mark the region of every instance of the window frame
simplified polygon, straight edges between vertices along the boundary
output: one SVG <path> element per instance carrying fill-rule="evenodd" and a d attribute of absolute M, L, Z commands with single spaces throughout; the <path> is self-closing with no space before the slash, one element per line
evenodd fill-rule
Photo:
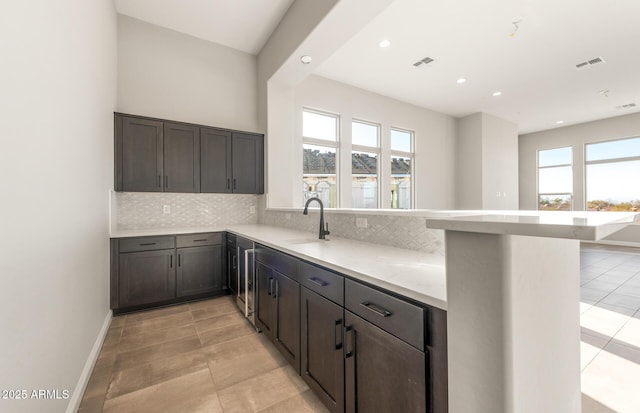
<path fill-rule="evenodd" d="M 537 149 L 536 154 L 536 188 L 537 210 L 542 211 L 540 208 L 540 202 L 541 196 L 569 196 L 570 211 L 574 211 L 574 166 L 574 148 L 570 145 L 565 145 L 556 147 Z M 571 192 L 553 192 L 555 193 L 548 192 L 540 193 L 540 170 L 543 169 L 559 168 L 562 167 L 570 167 L 571 173 Z M 568 147 L 571 151 L 571 159 L 570 163 L 540 166 L 540 152 L 560 149 L 564 149 Z"/>
<path fill-rule="evenodd" d="M 382 124 L 364 120 L 357 118 L 352 118 L 350 123 L 351 129 L 351 160 L 354 152 L 374 153 L 377 157 L 376 184 L 376 208 L 354 208 L 353 203 L 353 197 L 351 201 L 351 207 L 355 209 L 362 209 L 373 210 L 380 209 L 381 202 L 381 179 L 382 141 Z M 353 144 L 353 123 L 357 123 L 365 125 L 376 127 L 376 146 L 370 146 Z M 353 192 L 353 170 L 351 170 L 351 176 L 350 185 Z"/>
<path fill-rule="evenodd" d="M 398 157 L 409 158 L 411 166 L 410 171 L 411 184 L 410 197 L 410 206 L 407 210 L 415 209 L 415 198 L 416 200 L 415 192 L 416 188 L 415 171 L 415 148 L 416 134 L 414 130 L 392 126 L 389 129 L 389 161 L 387 166 L 389 169 L 388 178 L 391 185 L 392 175 L 391 163 L 394 156 Z M 391 135 L 393 131 L 408 133 L 410 136 L 410 152 L 401 151 L 392 149 L 392 140 Z M 389 209 L 399 210 L 405 208 L 392 208 L 390 204 Z"/>

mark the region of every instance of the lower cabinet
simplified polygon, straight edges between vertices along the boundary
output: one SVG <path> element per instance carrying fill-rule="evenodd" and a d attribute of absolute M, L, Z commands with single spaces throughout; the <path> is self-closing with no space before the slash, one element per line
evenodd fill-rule
<path fill-rule="evenodd" d="M 177 249 L 177 274 L 176 297 L 182 297 L 210 293 L 222 290 L 222 245 L 215 245 L 209 246 L 182 248 Z"/>
<path fill-rule="evenodd" d="M 207 233 L 207 234 L 111 239 L 111 306 L 115 314 L 222 294 L 223 290 L 222 275 L 223 271 L 222 248 L 223 233 Z"/>
<path fill-rule="evenodd" d="M 175 250 L 160 250 L 133 252 L 120 254 L 119 267 L 119 305 L 123 307 L 136 306 L 173 299 L 175 295 Z"/>
<path fill-rule="evenodd" d="M 344 412 L 345 404 L 343 345 L 344 333 L 343 329 L 344 311 L 342 307 L 302 286 L 301 293 L 301 372 L 302 378 L 332 413 Z"/>
<path fill-rule="evenodd" d="M 425 352 L 419 350 L 348 311 L 345 311 L 345 368 L 346 412 L 427 412 L 427 402 L 426 361 Z"/>

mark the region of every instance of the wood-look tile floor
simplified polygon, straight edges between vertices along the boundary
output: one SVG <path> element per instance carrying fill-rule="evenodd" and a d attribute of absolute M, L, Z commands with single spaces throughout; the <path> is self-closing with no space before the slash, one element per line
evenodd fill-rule
<path fill-rule="evenodd" d="M 231 412 L 328 412 L 321 403 L 275 348 L 262 334 L 258 334 L 242 316 L 230 296 L 115 317 L 114 316 L 82 401 L 78 412 L 179 412 L 183 413 L 200 412 L 224 413 Z"/>

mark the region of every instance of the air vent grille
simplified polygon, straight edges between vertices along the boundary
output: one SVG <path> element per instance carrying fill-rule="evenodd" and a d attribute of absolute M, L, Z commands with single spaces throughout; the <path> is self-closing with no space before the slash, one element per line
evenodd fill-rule
<path fill-rule="evenodd" d="M 418 61 L 413 64 L 416 67 L 425 64 L 425 65 L 431 63 L 435 61 L 434 59 L 429 57 L 426 57 Z"/>
<path fill-rule="evenodd" d="M 621 106 L 616 106 L 616 109 L 627 109 L 632 108 L 637 106 L 636 103 L 627 103 L 629 104 L 619 105 Z"/>
<path fill-rule="evenodd" d="M 581 70 L 591 66 L 599 64 L 606 63 L 606 61 L 601 57 L 595 57 L 597 58 L 590 59 L 579 63 L 575 65 L 575 66 L 577 70 Z"/>

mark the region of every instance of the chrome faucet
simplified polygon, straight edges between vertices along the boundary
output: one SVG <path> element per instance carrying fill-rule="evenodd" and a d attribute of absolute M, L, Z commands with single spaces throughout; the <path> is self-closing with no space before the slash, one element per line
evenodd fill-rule
<path fill-rule="evenodd" d="M 324 219 L 323 204 L 321 200 L 317 197 L 313 197 L 308 199 L 305 205 L 303 213 L 304 215 L 308 215 L 308 207 L 311 201 L 317 201 L 320 205 L 320 213 L 319 234 L 319 239 L 326 239 L 325 236 L 330 234 L 328 227 L 328 222 L 325 226 Z"/>

